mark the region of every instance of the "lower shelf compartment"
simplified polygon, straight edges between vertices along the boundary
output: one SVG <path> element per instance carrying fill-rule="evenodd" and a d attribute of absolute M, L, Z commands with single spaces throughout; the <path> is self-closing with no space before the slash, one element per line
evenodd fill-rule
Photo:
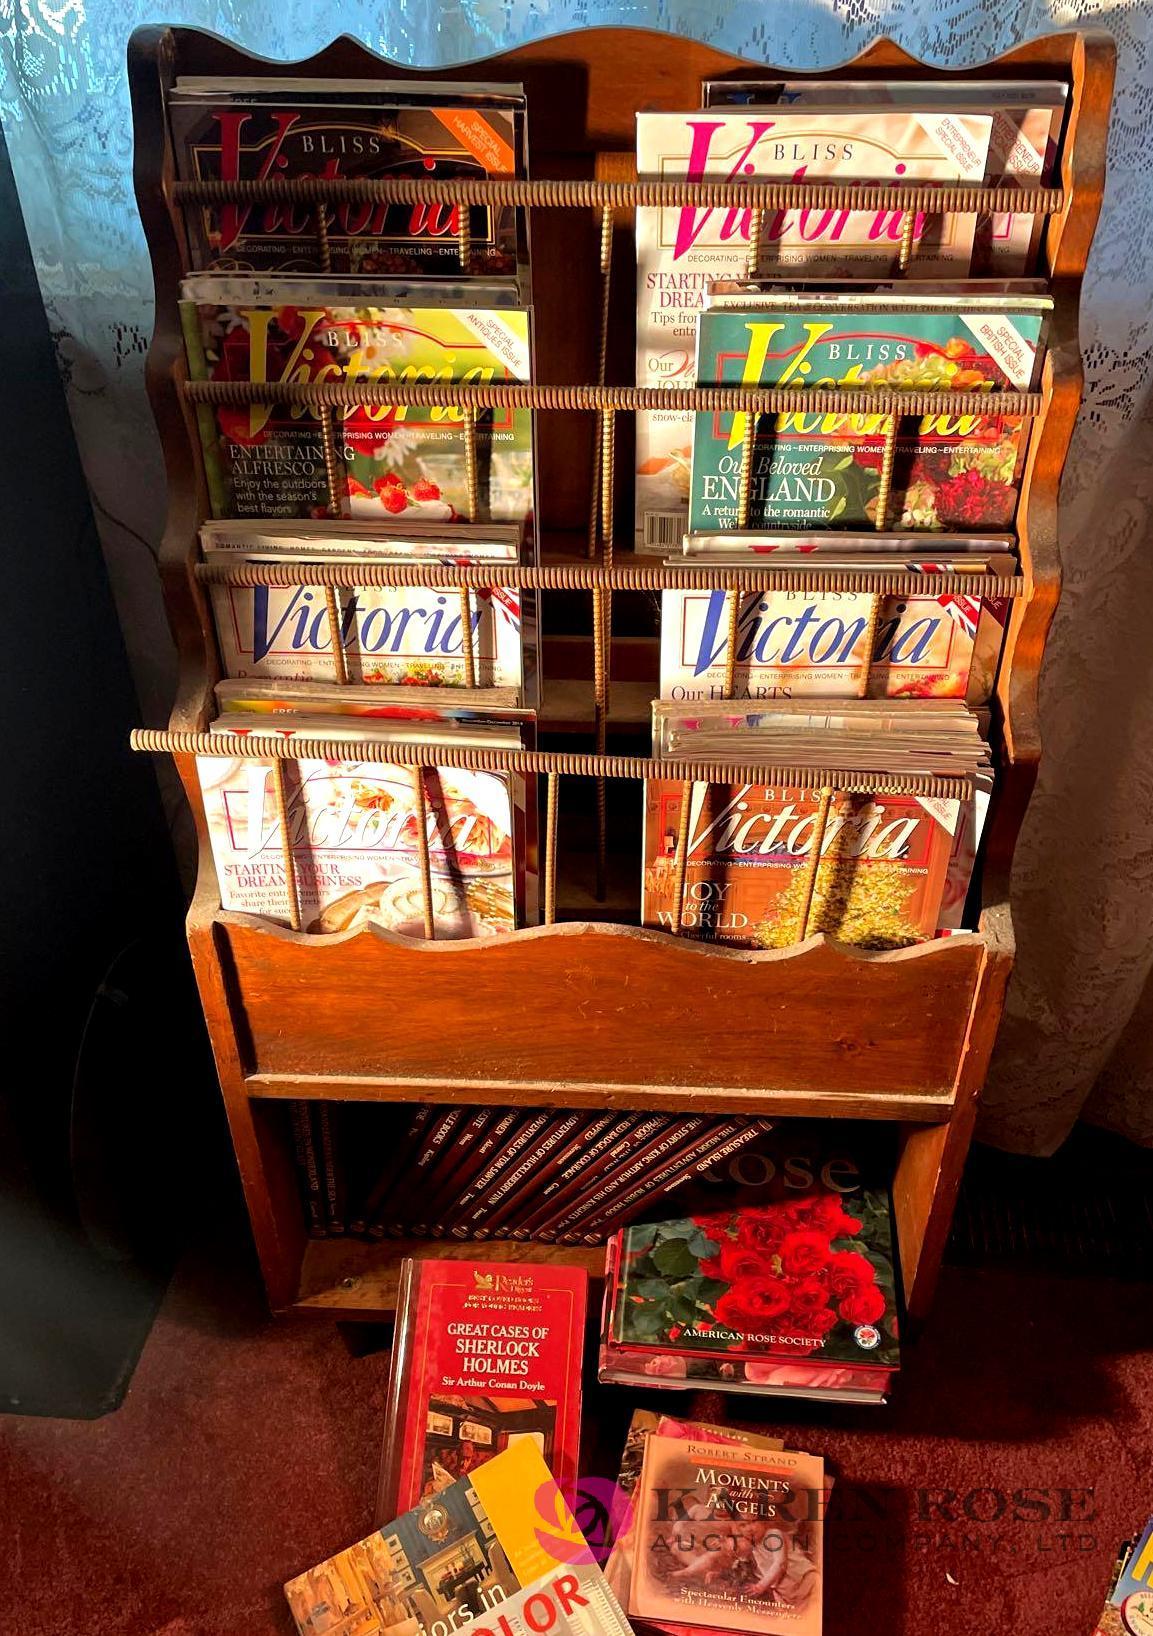
<path fill-rule="evenodd" d="M 557 1261 L 585 1268 L 594 1277 L 603 1271 L 605 1252 L 602 1247 L 586 1248 L 501 1240 L 481 1242 L 391 1238 L 367 1242 L 355 1239 L 310 1240 L 303 1255 L 298 1293 L 290 1308 L 333 1319 L 377 1322 L 396 1309 L 401 1262 L 406 1258 L 487 1261 L 509 1264 Z"/>

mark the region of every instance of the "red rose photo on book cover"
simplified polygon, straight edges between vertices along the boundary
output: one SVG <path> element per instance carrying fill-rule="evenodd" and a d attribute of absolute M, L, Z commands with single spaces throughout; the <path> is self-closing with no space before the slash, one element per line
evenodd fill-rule
<path fill-rule="evenodd" d="M 411 1261 L 404 1266 L 392 1362 L 379 1511 L 382 1520 L 397 1516 L 524 1439 L 535 1444 L 562 1490 L 573 1492 L 579 1451 L 580 1385 L 588 1279 L 583 1269 L 560 1265 Z"/>
<path fill-rule="evenodd" d="M 601 1380 L 676 1385 L 703 1384 L 737 1390 L 812 1390 L 882 1396 L 899 1364 L 897 1286 L 889 1194 L 881 1178 L 844 1155 L 819 1154 L 797 1138 L 774 1133 L 755 1156 L 764 1185 L 746 1190 L 727 1208 L 709 1208 L 675 1219 L 624 1228 L 609 1247 Z"/>

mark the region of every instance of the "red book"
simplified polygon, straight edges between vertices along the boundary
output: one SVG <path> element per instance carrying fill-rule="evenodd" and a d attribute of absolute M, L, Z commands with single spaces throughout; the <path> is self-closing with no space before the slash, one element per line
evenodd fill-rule
<path fill-rule="evenodd" d="M 407 1259 L 403 1264 L 389 1385 L 378 1509 L 378 1522 L 387 1523 L 522 1439 L 536 1443 L 557 1482 L 570 1493 L 578 1473 L 581 1376 L 588 1280 L 584 1269 L 555 1264 L 495 1263 Z"/>

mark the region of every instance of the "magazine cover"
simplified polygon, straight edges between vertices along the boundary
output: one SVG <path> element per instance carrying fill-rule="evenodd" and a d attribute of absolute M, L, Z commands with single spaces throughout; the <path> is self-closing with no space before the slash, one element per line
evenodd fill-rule
<path fill-rule="evenodd" d="M 389 1383 L 378 1515 L 391 1518 L 525 1440 L 536 1447 L 564 1492 L 574 1492 L 579 1454 L 581 1375 L 588 1278 L 583 1269 L 564 1265 L 405 1260 L 403 1268 Z"/>
<path fill-rule="evenodd" d="M 535 1443 L 524 1439 L 367 1537 L 286 1583 L 286 1596 L 300 1636 L 436 1636 L 470 1627 L 480 1636 L 526 1636 L 548 1630 L 554 1636 L 630 1636 L 630 1630 Z"/>
<path fill-rule="evenodd" d="M 822 1617 L 822 1544 L 825 1498 L 823 1460 L 807 1454 L 706 1440 L 696 1441 L 654 1433 L 647 1438 L 636 1496 L 636 1562 L 627 1609 L 631 1617 L 689 1624 L 708 1629 L 757 1632 L 762 1636 L 820 1636 Z"/>
<path fill-rule="evenodd" d="M 610 1244 L 606 1274 L 601 1379 L 653 1377 L 653 1383 L 746 1391 L 813 1387 L 880 1395 L 899 1366 L 897 1276 L 888 1176 L 871 1155 L 837 1147 L 819 1133 L 786 1127 L 764 1137 L 724 1173 L 725 1207 L 714 1206 L 700 1189 L 701 1207 L 678 1219 L 627 1226 Z"/>
<path fill-rule="evenodd" d="M 288 817 L 303 928 L 311 932 L 342 932 L 373 922 L 402 935 L 425 936 L 412 769 L 352 759 L 335 763 L 305 760 L 284 762 Z M 437 938 L 484 937 L 514 928 L 524 888 L 524 867 L 516 855 L 514 836 L 524 804 L 524 780 L 509 774 L 432 769 L 425 774 L 426 819 L 431 862 L 433 899 Z M 289 904 L 271 762 L 200 755 L 197 766 L 223 907 L 289 924 Z"/>
<path fill-rule="evenodd" d="M 801 590 L 753 594 L 742 598 L 734 680 L 736 698 L 754 700 L 811 696 L 857 696 L 868 668 L 868 697 L 945 697 L 985 704 L 992 691 L 1009 608 L 1005 597 L 976 598 L 968 591 L 921 597 L 888 596 L 881 601 L 872 653 L 864 652 L 873 600 L 868 592 L 815 593 Z M 690 701 L 725 698 L 729 595 L 724 591 L 664 589 L 661 594 L 661 697 Z M 894 568 L 936 571 L 934 562 L 894 562 Z"/>
<path fill-rule="evenodd" d="M 524 544 L 523 528 L 520 524 L 485 525 L 455 522 L 451 539 L 446 543 L 443 522 L 420 522 L 410 514 L 393 524 L 386 514 L 379 519 L 301 519 L 284 523 L 253 519 L 205 522 L 199 532 L 201 548 L 206 560 L 212 552 L 218 562 L 239 557 L 349 561 L 431 560 L 439 563 L 486 562 L 519 562 Z"/>
<path fill-rule="evenodd" d="M 983 180 L 991 126 L 989 115 L 914 112 L 895 109 L 776 111 L 638 114 L 637 123 L 638 174 L 645 179 L 736 180 L 747 178 L 962 182 Z M 637 385 L 691 387 L 696 381 L 696 323 L 711 279 L 744 275 L 750 252 L 750 210 L 654 207 L 637 209 Z M 904 218 L 898 211 L 855 212 L 814 209 L 773 213 L 764 223 L 763 242 L 772 269 L 804 267 L 808 276 L 887 276 L 896 266 Z M 685 529 L 692 436 L 691 411 L 640 411 L 636 417 L 636 548 L 663 552 L 676 547 Z M 975 217 L 953 215 L 916 221 L 917 271 L 925 277 L 967 274 L 971 258 Z"/>
<path fill-rule="evenodd" d="M 780 948 L 795 941 L 807 891 L 808 866 L 820 797 L 818 790 L 745 784 L 705 786 L 692 785 L 683 928 L 698 937 L 754 948 Z M 822 931 L 841 942 L 872 949 L 900 948 L 934 936 L 962 803 L 958 800 L 895 795 L 859 796 L 838 793 L 830 811 L 808 919 L 809 935 Z M 680 780 L 646 780 L 642 916 L 644 925 L 667 930 L 674 924 L 675 857 L 683 790 Z"/>
<path fill-rule="evenodd" d="M 352 586 L 335 591 L 347 674 L 352 683 L 454 688 L 465 686 L 464 635 L 460 593 L 432 588 L 373 588 Z M 212 584 L 210 591 L 224 674 L 231 679 L 333 680 L 332 642 L 324 589 L 308 586 L 280 588 Z M 520 590 L 495 587 L 468 592 L 471 640 L 476 686 L 523 690 L 524 676 Z M 240 564 L 280 559 L 229 555 L 224 561 Z M 349 580 L 355 582 L 355 568 L 349 568 Z M 301 564 L 318 559 L 292 558 Z"/>
<path fill-rule="evenodd" d="M 872 388 L 996 394 L 999 389 L 1030 391 L 1037 381 L 1042 354 L 1040 336 L 1049 305 L 1044 297 L 1009 311 L 971 302 L 940 310 L 902 309 L 896 300 L 869 312 L 867 303 L 842 311 L 830 301 L 711 309 L 700 314 L 698 378 L 701 384 Z M 758 418 L 750 492 L 750 528 L 859 528 L 874 523 L 888 416 L 879 412 L 813 414 L 798 412 Z M 899 419 L 887 521 L 896 529 L 954 531 L 1005 530 L 1014 518 L 1028 422 L 993 411 L 982 415 L 939 414 Z M 711 533 L 737 526 L 746 415 L 717 412 L 695 416 L 689 528 Z"/>
<path fill-rule="evenodd" d="M 992 187 L 1015 181 L 1024 186 L 1049 185 L 1055 178 L 1060 136 L 1069 89 L 1063 81 L 923 81 L 826 79 L 774 82 L 705 80 L 701 86 L 704 107 L 784 105 L 789 108 L 856 105 L 959 109 L 991 113 L 992 120 L 985 179 Z M 1014 277 L 1031 270 L 1044 219 L 1019 212 L 983 214 L 976 218 L 972 271 Z"/>
<path fill-rule="evenodd" d="M 496 383 L 531 379 L 529 310 L 525 309 L 346 306 L 185 302 L 180 303 L 190 374 L 193 380 L 280 382 L 322 381 Z M 398 523 L 515 522 L 530 519 L 533 508 L 531 410 L 496 410 L 480 415 L 477 431 L 481 517 L 469 519 L 464 407 L 381 406 L 332 411 L 351 517 Z M 306 518 L 327 516 L 328 490 L 320 422 L 305 406 L 262 403 L 233 408 L 198 406 L 198 420 L 214 516 Z"/>
<path fill-rule="evenodd" d="M 183 79 L 168 98 L 178 177 L 184 181 L 319 178 L 374 180 L 399 178 L 442 179 L 524 175 L 524 99 L 518 88 L 446 87 L 382 82 L 359 92 L 258 79 L 221 84 Z M 450 203 L 384 204 L 369 201 L 328 205 L 325 217 L 332 273 L 459 275 L 458 236 L 460 207 Z M 314 210 L 305 203 L 235 201 L 185 207 L 191 265 L 200 270 L 323 271 Z M 517 270 L 517 230 L 514 209 L 470 206 L 471 273 L 511 273 Z"/>

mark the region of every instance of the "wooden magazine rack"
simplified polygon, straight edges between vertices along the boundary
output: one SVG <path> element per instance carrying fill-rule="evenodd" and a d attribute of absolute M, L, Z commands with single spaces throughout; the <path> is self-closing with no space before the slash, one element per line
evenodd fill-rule
<path fill-rule="evenodd" d="M 330 411 L 359 403 L 464 404 L 471 451 L 477 413 L 494 406 L 531 405 L 536 415 L 541 567 L 378 565 L 354 570 L 333 565 L 207 568 L 199 559 L 196 531 L 209 512 L 193 407 L 199 402 L 254 402 L 266 388 L 186 381 L 177 300 L 188 262 L 181 203 L 222 193 L 177 183 L 165 108 L 177 75 L 447 79 L 453 70 L 416 71 L 384 61 L 346 37 L 301 64 L 268 63 L 193 28 L 141 29 L 130 44 L 138 200 L 155 272 L 157 312 L 148 383 L 166 455 L 170 505 L 160 567 L 182 668 L 169 731 L 135 734 L 137 748 L 174 754 L 198 823 L 201 868 L 187 929 L 270 1305 L 366 1318 L 394 1306 L 398 1263 L 405 1254 L 468 1256 L 467 1242 L 309 1240 L 298 1190 L 285 1099 L 546 1105 L 893 1120 L 899 1128 L 894 1200 L 908 1312 L 924 1316 L 941 1259 L 1013 957 L 1008 869 L 1039 761 L 1036 682 L 1058 591 L 1057 490 L 1082 390 L 1077 324 L 1080 283 L 1101 200 L 1115 48 L 1106 34 L 1060 33 L 1022 46 L 969 73 L 985 79 L 1064 78 L 1071 84 L 1059 186 L 1027 189 L 894 187 L 876 190 L 875 208 L 1038 211 L 1047 218 L 1042 254 L 1055 305 L 1041 391 L 999 397 L 1001 408 L 1032 417 L 1017 523 L 1020 563 L 993 707 L 998 789 L 986 837 L 979 930 L 892 953 L 866 953 L 804 932 L 789 949 L 750 953 L 614 922 L 612 906 L 598 907 L 614 854 L 605 787 L 656 770 L 645 758 L 607 754 L 610 727 L 644 719 L 656 686 L 655 641 L 614 629 L 612 596 L 706 581 L 705 571 L 613 554 L 632 492 L 616 480 L 617 422 L 640 406 L 737 407 L 758 411 L 860 408 L 860 394 L 706 389 L 673 394 L 607 383 L 632 380 L 632 211 L 639 202 L 751 205 L 756 236 L 764 212 L 796 205 L 869 207 L 871 190 L 818 183 L 636 183 L 633 165 L 635 109 L 697 107 L 702 77 L 778 78 L 782 72 L 664 34 L 598 28 L 543 41 L 455 70 L 462 79 L 523 82 L 529 98 L 530 174 L 546 181 L 247 183 L 228 196 L 283 198 L 314 209 L 323 259 L 326 204 L 342 198 L 510 202 L 531 209 L 537 382 L 521 388 L 297 386 L 331 440 Z M 437 942 L 426 878 L 426 941 L 370 929 L 316 936 L 222 909 L 193 760 L 198 751 L 287 758 L 282 740 L 207 738 L 219 668 L 205 581 L 322 586 L 335 625 L 335 592 L 345 585 L 524 586 L 548 592 L 592 593 L 591 636 L 543 639 L 544 733 L 589 732 L 593 752 L 356 747 L 357 757 L 411 765 L 421 800 L 423 765 L 513 766 L 545 775 L 544 924 L 487 941 Z M 562 780 L 595 780 L 598 892 L 568 876 L 558 830 Z M 788 76 L 960 80 L 881 40 L 832 75 Z M 882 579 L 811 570 L 788 586 L 903 594 L 915 588 L 900 571 Z M 791 769 L 660 762 L 660 775 L 688 780 L 788 779 Z M 949 780 L 861 780 L 849 787 L 835 769 L 798 774 L 808 786 L 949 793 Z M 784 587 L 780 569 L 707 570 L 731 594 Z M 931 393 L 872 394 L 869 405 L 895 417 L 943 408 Z M 544 1259 L 552 1245 L 489 1241 L 474 1248 L 481 1258 Z M 290 755 L 348 755 L 348 746 L 296 739 Z M 562 1252 L 597 1270 L 601 1251 Z M 348 680 L 334 642 L 334 682 Z M 640 878 L 633 841 L 624 867 Z"/>

